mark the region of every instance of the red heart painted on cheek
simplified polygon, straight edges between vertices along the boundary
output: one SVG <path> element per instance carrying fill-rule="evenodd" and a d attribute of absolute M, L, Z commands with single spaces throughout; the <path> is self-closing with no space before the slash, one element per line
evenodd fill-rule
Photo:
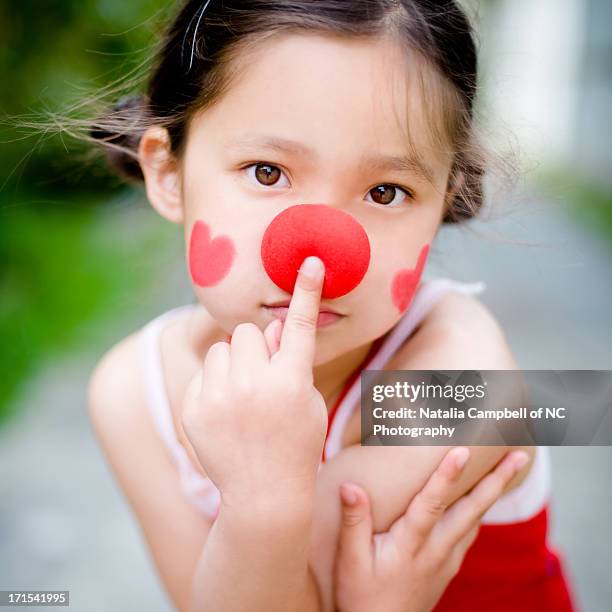
<path fill-rule="evenodd" d="M 235 250 L 232 240 L 227 236 L 221 235 L 211 240 L 209 226 L 203 221 L 199 220 L 193 225 L 189 248 L 189 268 L 193 282 L 200 287 L 207 287 L 215 285 L 223 279 L 230 270 L 235 254 Z"/>
<path fill-rule="evenodd" d="M 427 244 L 421 249 L 415 269 L 406 269 L 398 271 L 393 279 L 391 288 L 392 300 L 397 309 L 402 313 L 406 310 L 411 303 L 422 274 L 429 249 L 429 245 Z"/>

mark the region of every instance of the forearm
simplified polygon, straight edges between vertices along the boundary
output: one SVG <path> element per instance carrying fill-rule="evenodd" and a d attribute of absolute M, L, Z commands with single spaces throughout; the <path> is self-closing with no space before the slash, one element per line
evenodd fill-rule
<path fill-rule="evenodd" d="M 271 503 L 268 499 L 263 507 L 257 507 L 257 503 L 221 506 L 219 514 L 211 530 L 195 571 L 193 586 L 193 612 L 230 612 L 248 610 L 266 612 L 284 611 L 319 612 L 318 590 L 308 568 L 308 553 L 312 521 L 313 494 L 298 503 L 294 494 L 288 503 Z"/>

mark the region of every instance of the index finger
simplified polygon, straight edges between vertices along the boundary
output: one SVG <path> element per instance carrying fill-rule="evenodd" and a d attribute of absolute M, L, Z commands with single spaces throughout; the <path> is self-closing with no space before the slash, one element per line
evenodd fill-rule
<path fill-rule="evenodd" d="M 308 368 L 311 373 L 314 360 L 317 325 L 324 275 L 324 263 L 318 257 L 310 256 L 304 260 L 298 274 L 293 293 L 283 328 L 279 352 L 281 359 L 291 361 L 300 369 Z"/>

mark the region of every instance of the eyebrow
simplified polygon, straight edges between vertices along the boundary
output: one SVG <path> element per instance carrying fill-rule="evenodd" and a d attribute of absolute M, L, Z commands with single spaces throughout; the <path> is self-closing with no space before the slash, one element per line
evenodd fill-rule
<path fill-rule="evenodd" d="M 413 174 L 432 183 L 434 174 L 432 170 L 421 158 L 410 155 L 375 155 L 362 158 L 360 167 L 384 171 Z M 265 148 L 290 154 L 303 156 L 314 159 L 318 156 L 313 149 L 299 142 L 279 137 L 252 135 L 239 140 L 231 141 L 228 145 L 235 148 Z"/>

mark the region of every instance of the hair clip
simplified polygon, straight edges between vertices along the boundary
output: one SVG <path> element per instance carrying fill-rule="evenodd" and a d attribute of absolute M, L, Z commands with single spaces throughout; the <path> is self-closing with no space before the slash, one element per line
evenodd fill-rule
<path fill-rule="evenodd" d="M 197 20 L 194 32 L 191 48 L 190 61 L 187 73 L 190 71 L 192 66 L 195 47 L 195 43 L 197 34 L 201 20 L 211 0 L 206 0 L 206 1 L 196 14 L 192 18 L 188 26 L 183 39 L 183 44 L 181 48 L 181 58 L 183 58 L 183 52 L 185 40 L 195 17 L 197 16 Z"/>

